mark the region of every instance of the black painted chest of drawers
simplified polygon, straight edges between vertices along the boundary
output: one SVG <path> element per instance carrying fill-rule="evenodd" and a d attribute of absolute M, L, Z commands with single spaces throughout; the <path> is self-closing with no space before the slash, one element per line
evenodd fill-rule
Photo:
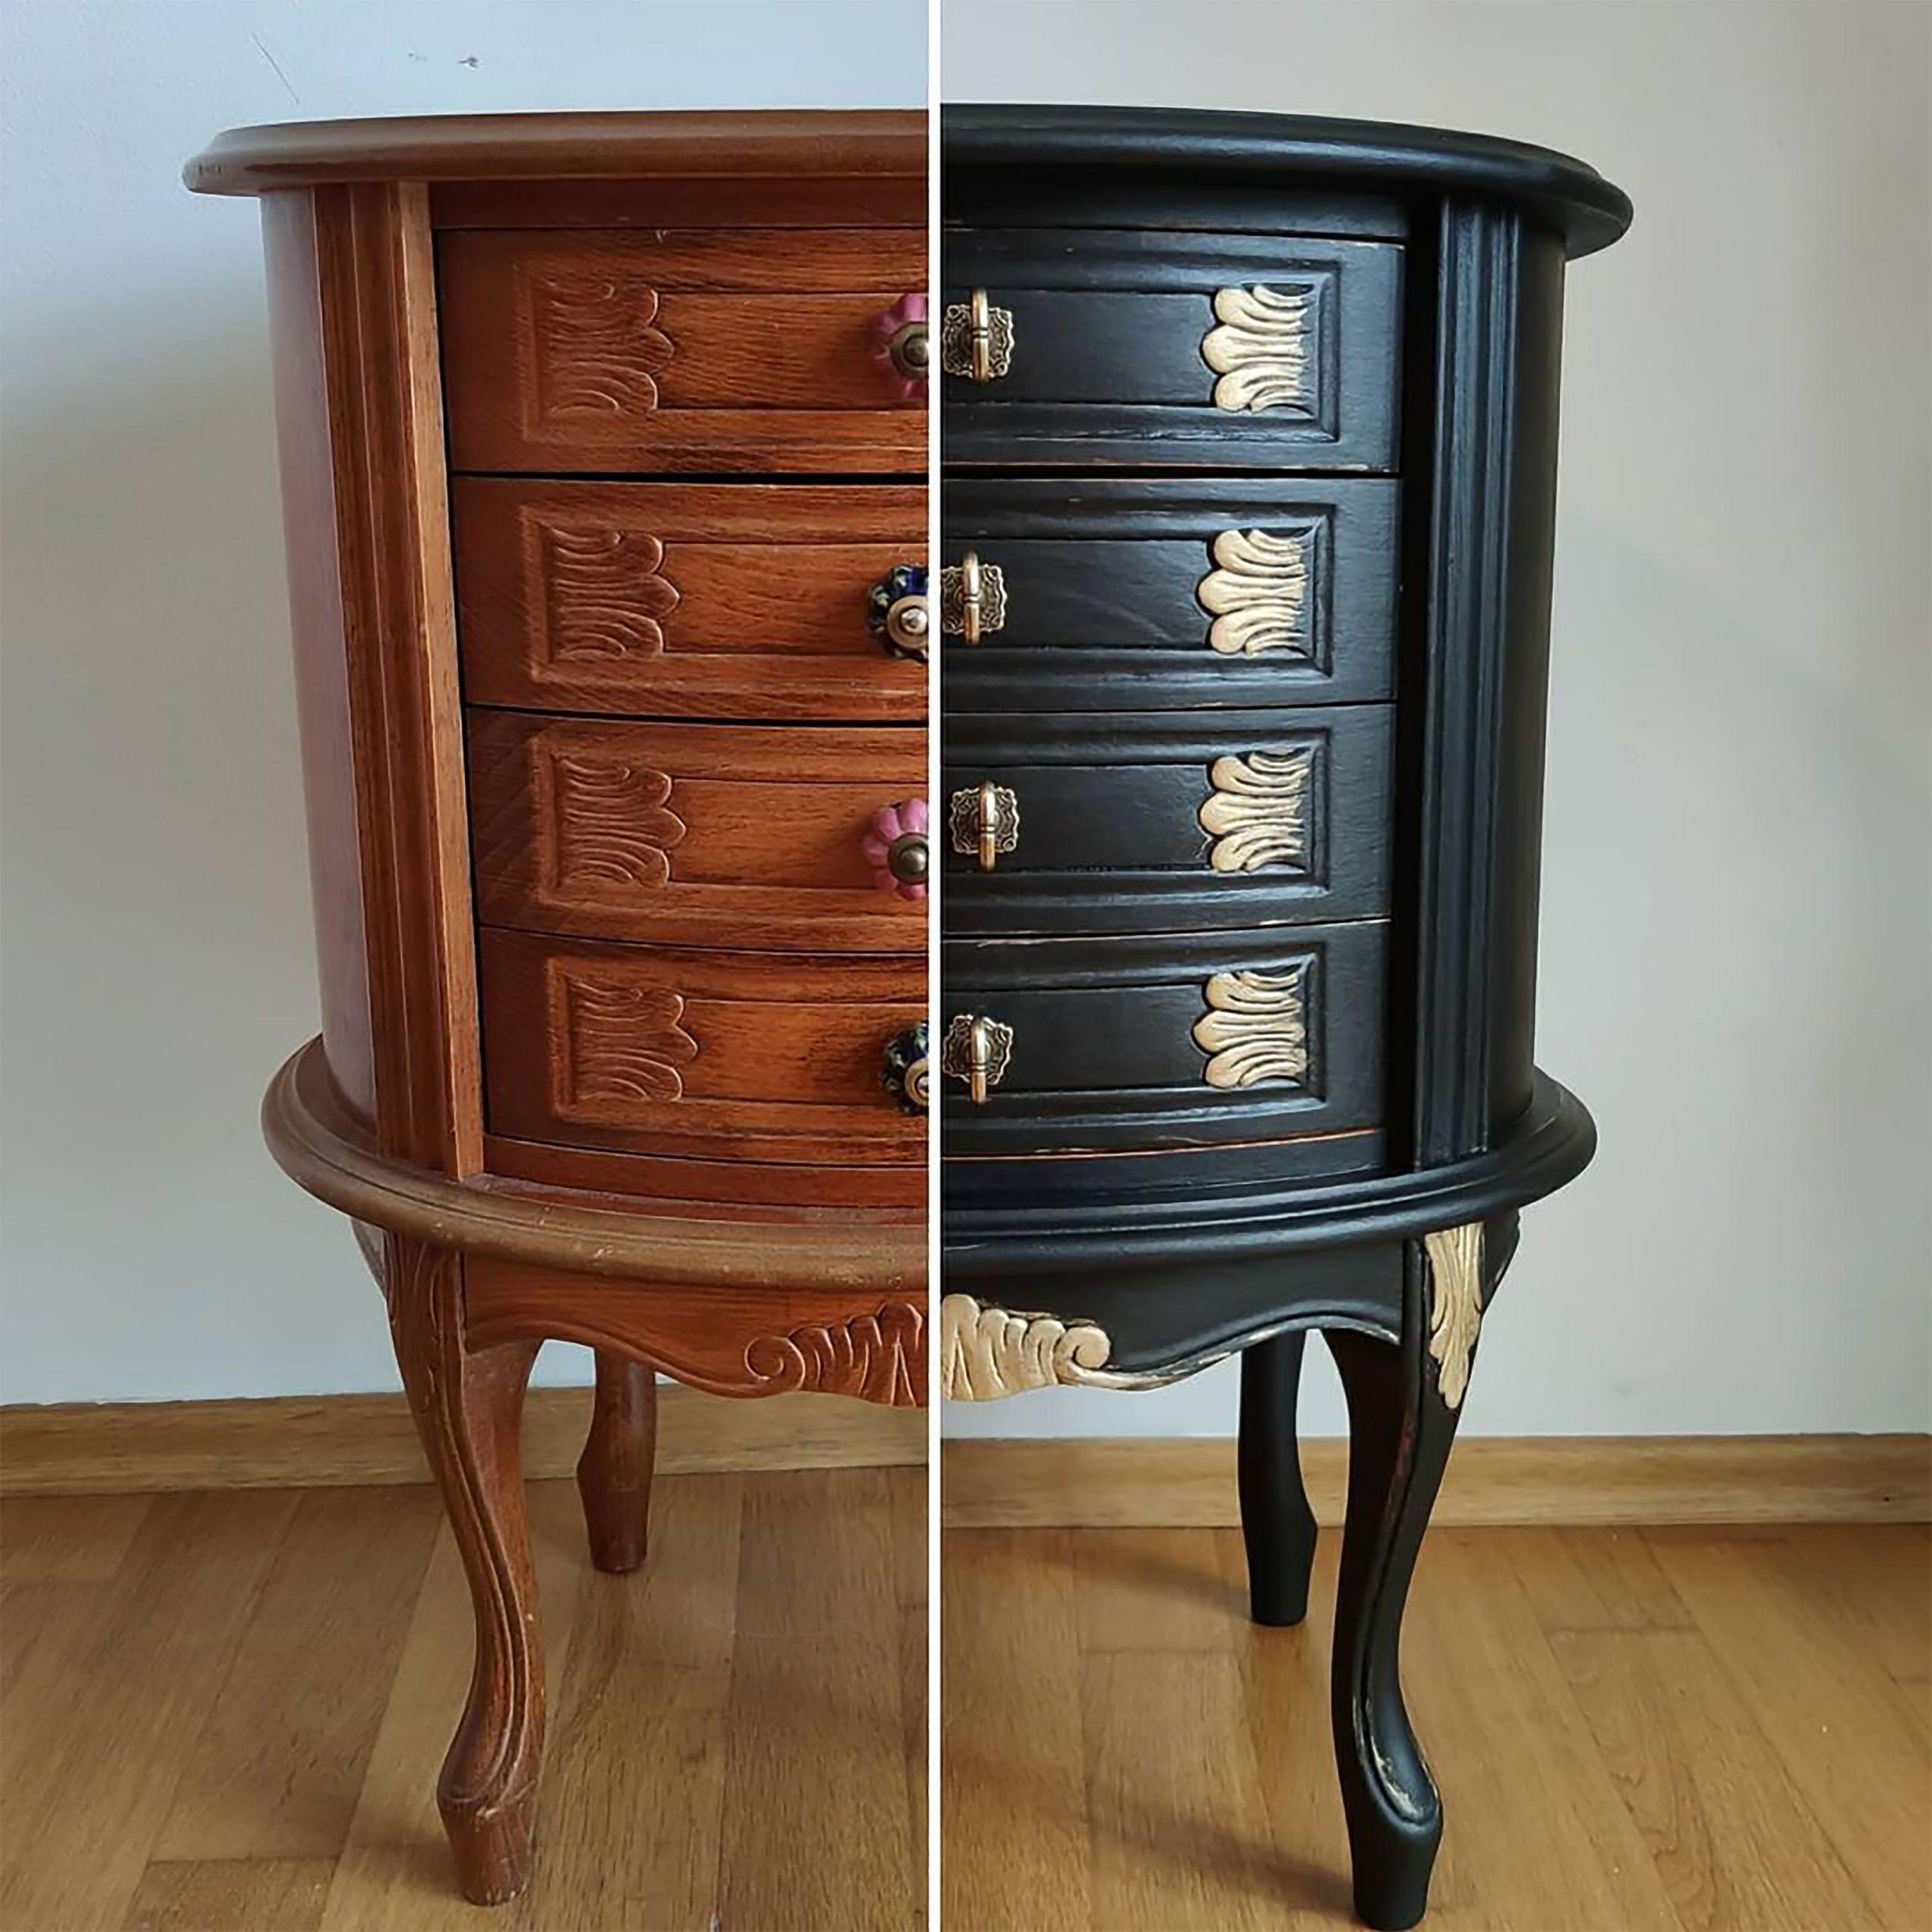
<path fill-rule="evenodd" d="M 1146 1387 L 1242 1352 L 1241 1494 L 1256 1619 L 1300 1620 L 1314 1538 L 1294 1447 L 1294 1401 L 1305 1333 L 1323 1330 L 1345 1380 L 1354 1438 L 1335 1644 L 1334 1720 L 1360 1912 L 1374 1925 L 1409 1925 L 1423 1914 L 1441 1811 L 1402 1706 L 1395 1657 L 1409 1576 L 1454 1432 L 1484 1310 L 1515 1247 L 1518 1211 L 1583 1169 L 1595 1132 L 1580 1103 L 1534 1066 L 1532 1038 L 1561 303 L 1566 262 L 1614 242 L 1630 219 L 1626 198 L 1582 163 L 1509 142 L 1377 125 L 1193 112 L 971 107 L 943 115 L 941 665 L 946 861 L 942 915 L 943 1387 L 954 1400 L 1050 1385 Z"/>

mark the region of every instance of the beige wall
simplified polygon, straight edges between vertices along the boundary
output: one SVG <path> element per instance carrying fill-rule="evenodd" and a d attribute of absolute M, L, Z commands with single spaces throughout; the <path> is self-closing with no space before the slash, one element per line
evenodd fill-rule
<path fill-rule="evenodd" d="M 1592 1106 L 1604 1137 L 1596 1166 L 1570 1191 L 1526 1215 L 1524 1244 L 1488 1327 L 1464 1423 L 1474 1432 L 1924 1429 L 1930 1420 L 1927 1201 L 1932 1178 L 1928 829 L 1932 280 L 1932 11 L 1916 4 L 1411 5 L 945 0 L 941 50 L 945 99 L 1174 103 L 1432 122 L 1509 135 L 1576 152 L 1623 186 L 1638 208 L 1629 237 L 1570 276 L 1547 806 L 1540 1058 Z M 949 1417 L 957 1433 L 1215 1432 L 1232 1426 L 1235 1386 L 1226 1367 L 1158 1396 L 1052 1392 Z M 1308 1421 L 1337 1431 L 1343 1420 L 1324 1359 Z"/>

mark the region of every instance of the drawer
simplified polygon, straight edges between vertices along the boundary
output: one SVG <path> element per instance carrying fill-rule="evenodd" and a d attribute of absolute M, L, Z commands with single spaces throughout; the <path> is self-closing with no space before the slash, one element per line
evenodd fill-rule
<path fill-rule="evenodd" d="M 680 950 L 553 939 L 485 928 L 478 936 L 488 1130 L 492 1134 L 532 1142 L 681 1157 L 798 1164 L 918 1164 L 924 1159 L 924 1116 L 902 1112 L 884 1082 L 887 1052 L 898 1036 L 925 1019 L 924 955 L 899 958 Z"/>
<path fill-rule="evenodd" d="M 1392 479 L 1300 478 L 1247 481 L 947 478 L 942 487 L 943 565 L 937 606 L 948 712 L 1320 703 L 1383 699 L 1392 694 L 1400 486 Z M 965 558 L 976 558 L 980 587 L 977 625 L 968 610 Z"/>
<path fill-rule="evenodd" d="M 1397 244 L 1312 238 L 1124 230 L 952 228 L 941 238 L 945 282 L 940 342 L 947 463 L 1124 463 L 1387 470 L 1395 463 L 1403 251 Z M 975 301 L 984 297 L 983 352 L 974 375 Z"/>
<path fill-rule="evenodd" d="M 478 914 L 485 923 L 590 937 L 677 943 L 700 934 L 709 946 L 911 953 L 924 950 L 924 810 L 884 829 L 906 840 L 897 857 L 903 885 L 885 866 L 876 814 L 906 801 L 923 804 L 928 774 L 924 732 L 914 729 L 645 724 L 484 710 L 468 715 L 467 735 L 473 863 Z"/>
<path fill-rule="evenodd" d="M 940 1060 L 946 1149 L 949 1154 L 1017 1154 L 1198 1146 L 1358 1131 L 1382 1118 L 1385 922 L 1364 921 L 1293 931 L 1029 943 L 949 941 L 943 949 Z M 968 1091 L 971 1021 L 976 1016 L 1006 1031 L 981 1035 L 993 1052 L 985 1100 L 975 1105 Z"/>
<path fill-rule="evenodd" d="M 445 232 L 438 245 L 438 295 L 451 463 L 459 471 L 643 472 L 682 470 L 924 470 L 926 453 L 923 387 L 899 376 L 886 353 L 888 315 L 928 285 L 924 229 L 875 229 Z"/>
<path fill-rule="evenodd" d="M 1377 705 L 1210 715 L 961 715 L 947 730 L 942 789 L 946 934 L 1134 931 L 1332 921 L 1383 914 L 1388 909 L 1392 707 Z"/>
<path fill-rule="evenodd" d="M 922 720 L 927 707 L 925 664 L 889 649 L 870 603 L 875 588 L 903 567 L 924 575 L 928 509 L 923 488 L 617 484 L 461 478 L 452 488 L 459 637 L 465 695 L 471 703 L 528 709 L 674 716 Z"/>

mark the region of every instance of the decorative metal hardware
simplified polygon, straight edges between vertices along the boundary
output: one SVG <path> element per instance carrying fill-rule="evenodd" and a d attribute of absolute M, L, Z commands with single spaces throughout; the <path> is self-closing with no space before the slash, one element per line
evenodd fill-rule
<path fill-rule="evenodd" d="M 998 856 L 1016 850 L 1020 825 L 1017 796 L 1012 789 L 986 780 L 975 787 L 954 792 L 949 801 L 949 834 L 952 851 L 964 856 L 975 857 L 981 872 L 994 871 Z"/>
<path fill-rule="evenodd" d="M 1438 1365 L 1438 1389 L 1444 1403 L 1451 1411 L 1459 1407 L 1465 1394 L 1482 1314 L 1483 1226 L 1474 1223 L 1425 1234 L 1423 1241 L 1431 1284 L 1431 1327 L 1427 1349 Z"/>
<path fill-rule="evenodd" d="M 929 871 L 929 810 L 927 800 L 916 797 L 878 810 L 860 843 L 860 851 L 872 869 L 874 888 L 912 901 L 927 897 Z"/>
<path fill-rule="evenodd" d="M 947 305 L 942 318 L 941 360 L 943 373 L 983 385 L 1009 374 L 1014 343 L 1014 318 L 1011 311 L 990 303 L 986 290 L 974 289 L 967 303 Z"/>
<path fill-rule="evenodd" d="M 1215 840 L 1208 856 L 1211 869 L 1221 872 L 1253 871 L 1274 864 L 1305 869 L 1309 863 L 1315 751 L 1311 745 L 1281 752 L 1261 751 L 1217 758 L 1210 768 L 1211 794 L 1198 808 L 1198 823 Z"/>
<path fill-rule="evenodd" d="M 958 565 L 942 567 L 940 594 L 940 622 L 944 633 L 961 636 L 969 645 L 978 643 L 984 634 L 1001 629 L 1006 619 L 1007 596 L 1003 572 L 999 566 L 983 562 L 975 552 L 968 552 Z"/>
<path fill-rule="evenodd" d="M 1281 973 L 1246 971 L 1214 974 L 1207 983 L 1203 994 L 1208 1011 L 1192 1029 L 1192 1038 L 1208 1057 L 1202 1076 L 1208 1084 L 1220 1089 L 1245 1087 L 1271 1081 L 1303 1083 L 1309 1070 L 1305 968 Z"/>
<path fill-rule="evenodd" d="M 870 587 L 867 598 L 866 626 L 889 655 L 924 663 L 928 660 L 930 620 L 928 569 L 922 565 L 899 565 Z"/>
<path fill-rule="evenodd" d="M 929 1028 L 926 1022 L 920 1021 L 896 1034 L 885 1045 L 882 1058 L 881 1086 L 894 1096 L 900 1110 L 908 1114 L 925 1114 L 930 1108 Z"/>
<path fill-rule="evenodd" d="M 1232 411 L 1257 411 L 1275 407 L 1306 408 L 1309 402 L 1309 337 L 1315 292 L 1309 286 L 1285 291 L 1257 286 L 1220 289 L 1212 304 L 1217 325 L 1207 333 L 1201 344 L 1201 358 L 1218 377 L 1211 397 L 1215 407 Z"/>
<path fill-rule="evenodd" d="M 1308 563 L 1305 539 L 1299 534 L 1276 535 L 1260 531 L 1228 531 L 1217 536 L 1211 550 L 1215 568 L 1203 577 L 1195 591 L 1196 599 L 1214 618 L 1208 638 L 1211 648 L 1223 656 L 1254 656 L 1278 649 L 1303 658 L 1311 654 L 1308 623 Z"/>
<path fill-rule="evenodd" d="M 872 321 L 873 358 L 886 372 L 895 401 L 910 402 L 924 398 L 929 383 L 928 299 L 923 292 L 903 295 L 897 303 L 878 314 Z"/>
<path fill-rule="evenodd" d="M 989 1088 L 999 1084 L 1009 1066 L 1014 1039 L 1013 1029 L 995 1020 L 977 1015 L 961 1014 L 950 1022 L 942 1045 L 941 1072 L 968 1084 L 973 1104 L 984 1104 Z"/>

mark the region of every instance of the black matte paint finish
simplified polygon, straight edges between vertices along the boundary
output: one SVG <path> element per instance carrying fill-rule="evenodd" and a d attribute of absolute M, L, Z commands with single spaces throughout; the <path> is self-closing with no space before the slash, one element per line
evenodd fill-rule
<path fill-rule="evenodd" d="M 1016 318 L 1010 378 L 942 383 L 943 561 L 973 551 L 1006 575 L 1006 623 L 974 647 L 942 638 L 942 750 L 947 792 L 993 779 L 1020 799 L 1020 842 L 989 875 L 959 854 L 945 859 L 940 1019 L 980 1012 L 1014 1026 L 1012 1066 L 980 1107 L 941 1081 L 944 1285 L 1000 1306 L 1096 1323 L 1110 1338 L 1109 1369 L 1168 1378 L 1244 1347 L 1239 1471 L 1254 1617 L 1264 1623 L 1300 1620 L 1314 1540 L 1294 1441 L 1296 1387 L 1306 1331 L 1326 1331 L 1349 1395 L 1352 1446 L 1337 1624 L 1332 1715 L 1361 1915 L 1374 1927 L 1407 1927 L 1424 1912 L 1441 1810 L 1403 1706 L 1396 1663 L 1402 1604 L 1456 1426 L 1429 1350 L 1431 1232 L 1480 1223 L 1485 1302 L 1515 1251 L 1517 1211 L 1573 1179 L 1595 1147 L 1588 1113 L 1533 1063 L 1534 992 L 1564 268 L 1623 232 L 1628 201 L 1582 163 L 1505 141 L 1367 124 L 1175 111 L 972 108 L 945 110 L 942 284 L 952 301 L 979 285 Z M 1315 374 L 1305 408 L 1217 410 L 1200 349 L 1217 288 L 1293 278 L 1316 293 Z M 1217 758 L 1309 746 L 1314 817 L 1304 860 L 1219 874 L 1198 816 Z M 1312 1053 L 1304 1076 L 1213 1089 L 1191 1032 L 1212 975 L 1304 972 Z M 1198 589 L 1223 532 L 1300 534 L 1309 563 L 1305 629 L 1293 648 L 1248 657 L 1214 651 Z"/>

